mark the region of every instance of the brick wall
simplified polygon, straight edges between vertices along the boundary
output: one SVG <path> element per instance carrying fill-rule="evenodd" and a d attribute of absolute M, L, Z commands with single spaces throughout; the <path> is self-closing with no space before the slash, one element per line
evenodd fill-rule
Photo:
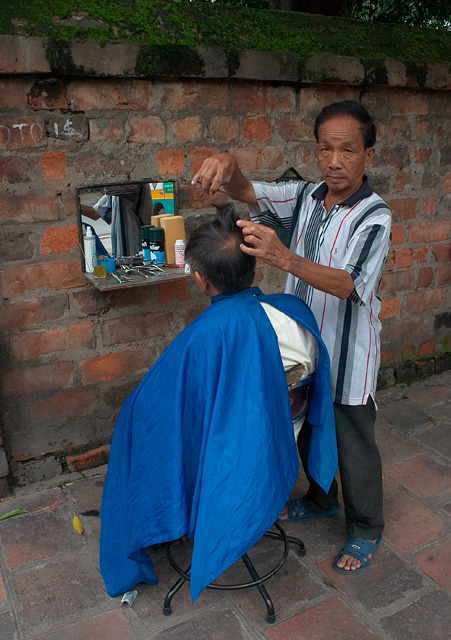
<path fill-rule="evenodd" d="M 378 122 L 377 154 L 368 174 L 374 189 L 387 200 L 393 212 L 393 242 L 381 288 L 383 328 L 383 385 L 449 366 L 451 346 L 450 279 L 450 238 L 451 146 L 449 116 L 450 101 L 448 89 L 414 89 L 393 85 L 363 87 L 360 81 L 342 79 L 315 84 L 182 78 L 64 77 L 20 72 L 0 76 L 0 121 L 1 327 L 2 331 L 1 386 L 3 399 L 2 448 L 0 452 L 0 478 L 11 471 L 17 482 L 29 482 L 105 461 L 116 416 L 122 403 L 170 341 L 208 305 L 189 280 L 176 284 L 164 282 L 141 288 L 101 293 L 87 283 L 81 271 L 75 196 L 75 187 L 102 183 L 152 179 L 170 179 L 178 182 L 180 213 L 185 216 L 187 231 L 210 209 L 208 197 L 188 182 L 205 157 L 227 149 L 237 157 L 242 169 L 250 178 L 261 179 L 279 175 L 287 166 L 295 166 L 305 178 L 320 179 L 313 155 L 312 125 L 317 112 L 328 102 L 350 98 L 362 101 Z M 284 276 L 273 269 L 259 269 L 258 282 L 267 293 L 283 289 Z"/>

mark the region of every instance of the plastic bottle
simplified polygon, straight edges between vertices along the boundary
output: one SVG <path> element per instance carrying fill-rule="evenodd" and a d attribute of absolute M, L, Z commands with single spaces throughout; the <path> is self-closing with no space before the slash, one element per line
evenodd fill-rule
<path fill-rule="evenodd" d="M 96 262 L 96 257 L 95 238 L 92 233 L 92 229 L 88 225 L 84 241 L 85 269 L 87 273 L 93 273 Z"/>
<path fill-rule="evenodd" d="M 179 266 L 184 266 L 185 264 L 185 243 L 183 239 L 180 239 L 175 241 L 175 264 Z"/>

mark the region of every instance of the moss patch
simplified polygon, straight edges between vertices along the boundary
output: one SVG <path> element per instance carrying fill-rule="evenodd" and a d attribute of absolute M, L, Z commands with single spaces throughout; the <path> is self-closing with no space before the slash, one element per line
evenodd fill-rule
<path fill-rule="evenodd" d="M 395 25 L 370 24 L 355 20 L 317 16 L 299 13 L 279 12 L 197 2 L 162 0 L 123 0 L 114 2 L 110 0 L 3 0 L 0 6 L 0 33 L 19 34 L 50 37 L 56 40 L 94 40 L 106 42 L 135 42 L 145 45 L 172 45 L 218 47 L 228 50 L 247 49 L 266 51 L 288 51 L 298 53 L 303 57 L 318 55 L 350 56 L 373 60 L 395 59 L 400 61 L 446 63 L 451 62 L 451 49 L 449 32 Z M 150 60 L 147 52 L 142 63 Z"/>
<path fill-rule="evenodd" d="M 185 76 L 194 75 L 202 75 L 205 70 L 204 62 L 195 50 L 185 45 L 162 45 L 160 46 L 142 46 L 139 51 L 135 68 L 135 72 L 142 75 L 152 75 L 157 73 L 160 75 L 181 75 Z"/>

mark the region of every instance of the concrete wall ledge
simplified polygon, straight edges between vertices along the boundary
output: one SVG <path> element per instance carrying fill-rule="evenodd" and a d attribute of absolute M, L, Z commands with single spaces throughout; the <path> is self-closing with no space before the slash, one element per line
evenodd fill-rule
<path fill-rule="evenodd" d="M 56 40 L 48 38 L 13 35 L 0 35 L 0 74 L 34 74 L 101 77 L 162 77 L 220 79 L 226 78 L 266 82 L 301 83 L 340 83 L 370 86 L 374 85 L 416 89 L 451 90 L 451 65 L 434 63 L 416 63 L 391 60 L 372 60 L 346 56 L 314 55 L 307 58 L 292 52 L 269 52 L 250 50 L 234 50 L 210 47 L 193 47 L 185 45 L 144 45 L 136 43 L 103 43 L 94 41 Z"/>

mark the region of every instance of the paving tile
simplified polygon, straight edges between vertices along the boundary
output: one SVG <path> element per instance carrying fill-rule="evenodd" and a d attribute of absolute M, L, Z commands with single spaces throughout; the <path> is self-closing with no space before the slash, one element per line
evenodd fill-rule
<path fill-rule="evenodd" d="M 0 636 L 1 640 L 17 640 L 17 637 L 15 627 L 14 620 L 12 616 L 9 612 L 0 613 Z"/>
<path fill-rule="evenodd" d="M 445 525 L 442 519 L 435 513 L 415 500 L 403 494 L 397 494 L 386 499 L 384 505 L 384 509 L 386 525 L 384 532 L 384 539 L 398 551 L 408 551 L 433 540 L 445 533 Z"/>
<path fill-rule="evenodd" d="M 7 601 L 7 599 L 5 587 L 3 577 L 0 572 L 0 604 L 8 602 Z"/>
<path fill-rule="evenodd" d="M 57 510 L 47 511 L 35 514 L 25 514 L 19 517 L 6 520 L 3 524 L 1 530 L 1 539 L 7 561 L 12 569 L 30 562 L 43 560 L 55 555 L 80 548 L 84 544 L 81 536 L 72 529 L 71 515 L 65 507 L 61 507 Z"/>
<path fill-rule="evenodd" d="M 345 593 L 353 603 L 358 603 L 367 611 L 373 611 L 381 609 L 416 592 L 425 586 L 425 581 L 420 572 L 412 570 L 407 564 L 402 562 L 398 557 L 382 545 L 379 549 L 370 566 L 360 574 L 352 575 L 341 575 L 333 569 L 334 556 L 317 564 L 319 568 L 333 585 L 341 592 Z"/>
<path fill-rule="evenodd" d="M 394 433 L 384 426 L 379 422 L 376 426 L 376 439 L 382 461 L 383 467 L 410 457 L 420 452 L 420 448 L 414 441 L 405 439 L 405 436 L 400 436 Z"/>
<path fill-rule="evenodd" d="M 445 456 L 451 459 L 451 429 L 449 429 L 449 423 L 444 422 L 415 436 L 415 440 L 426 447 L 436 452 L 441 456 Z"/>
<path fill-rule="evenodd" d="M 156 552 L 152 550 L 149 554 L 154 563 L 154 571 L 160 581 L 155 585 L 139 584 L 136 588 L 138 594 L 133 609 L 134 613 L 146 624 L 149 620 L 163 622 L 165 618 L 163 611 L 163 604 L 168 591 L 180 577 L 171 566 L 164 552 L 160 549 Z M 172 618 L 176 619 L 187 614 L 191 614 L 225 601 L 224 592 L 209 589 L 205 589 L 194 603 L 191 599 L 189 582 L 186 582 L 172 599 Z M 175 542 L 172 546 L 172 552 L 174 560 L 183 570 L 190 566 L 192 542 L 187 540 Z"/>
<path fill-rule="evenodd" d="M 428 426 L 430 423 L 429 415 L 420 409 L 412 402 L 408 399 L 401 399 L 389 403 L 380 408 L 378 417 L 382 422 L 391 424 L 397 429 L 405 433 L 413 433 Z"/>
<path fill-rule="evenodd" d="M 330 556 L 332 550 L 339 550 L 347 539 L 345 526 L 344 513 L 343 508 L 338 515 L 331 518 L 327 518 L 313 519 L 284 525 L 285 533 L 299 538 L 304 542 L 308 559 L 313 562 L 317 562 Z"/>
<path fill-rule="evenodd" d="M 66 485 L 66 489 L 76 502 L 78 506 L 78 512 L 81 513 L 92 510 L 100 510 L 103 488 L 105 479 L 103 477 L 97 477 L 85 478 L 71 484 Z"/>
<path fill-rule="evenodd" d="M 292 545 L 290 552 L 285 563 L 281 569 L 264 584 L 273 602 L 274 608 L 277 616 L 282 616 L 300 602 L 306 603 L 327 594 L 326 588 L 322 582 L 313 576 L 307 565 L 303 563 L 296 554 L 295 545 Z M 258 620 L 265 620 L 267 613 L 266 606 L 257 588 L 252 588 L 230 592 L 231 600 L 249 615 Z M 254 549 L 249 552 L 249 556 L 259 575 L 262 576 L 271 571 L 282 557 L 283 546 L 279 541 L 269 541 L 272 546 L 261 553 L 256 554 Z M 239 562 L 221 576 L 221 582 L 232 584 L 250 582 L 251 578 L 243 562 Z"/>
<path fill-rule="evenodd" d="M 451 542 L 439 546 L 426 553 L 417 556 L 416 561 L 426 574 L 443 587 L 451 591 Z"/>
<path fill-rule="evenodd" d="M 271 640 L 357 640 L 375 640 L 380 637 L 375 634 L 357 619 L 355 613 L 343 605 L 340 600 L 334 599 L 319 605 L 289 620 L 273 626 L 266 631 L 266 636 Z"/>
<path fill-rule="evenodd" d="M 422 455 L 410 459 L 384 468 L 384 473 L 391 478 L 420 496 L 425 497 L 431 497 L 451 487 L 451 473 L 449 469 L 443 465 L 438 464 L 432 458 Z"/>
<path fill-rule="evenodd" d="M 19 602 L 21 624 L 25 630 L 40 626 L 44 623 L 52 628 L 57 623 L 71 622 L 67 618 L 79 611 L 89 611 L 100 605 L 110 604 L 111 600 L 105 590 L 102 578 L 91 557 L 80 553 L 73 557 L 33 567 L 25 571 L 19 572 L 12 576 L 13 585 Z"/>
<path fill-rule="evenodd" d="M 129 640 L 131 636 L 129 632 L 128 625 L 120 611 L 114 611 L 106 613 L 57 629 L 58 631 L 48 633 L 33 639 L 37 640 L 81 640 L 85 639 L 90 640 Z"/>
<path fill-rule="evenodd" d="M 409 395 L 410 399 L 415 402 L 419 404 L 435 405 L 443 402 L 451 397 L 451 391 L 447 387 L 436 385 L 438 386 L 434 386 L 420 389 L 414 393 Z"/>
<path fill-rule="evenodd" d="M 16 509 L 23 508 L 30 512 L 48 511 L 58 507 L 60 505 L 67 502 L 67 498 L 59 487 L 44 491 L 36 491 L 33 493 L 23 493 L 19 492 L 11 497 L 1 502 L 0 507 L 0 515 Z M 19 516 L 13 518 L 16 520 Z"/>
<path fill-rule="evenodd" d="M 407 640 L 427 638 L 429 640 L 443 640 L 450 637 L 450 620 L 451 600 L 447 593 L 440 591 L 435 591 L 424 596 L 418 600 L 390 616 L 381 620 L 381 625 L 391 636 L 397 640 Z"/>
<path fill-rule="evenodd" d="M 246 640 L 248 636 L 234 612 L 230 609 L 224 610 L 210 610 L 199 614 L 195 617 L 184 621 L 180 624 L 160 632 L 151 637 L 156 640 Z"/>

